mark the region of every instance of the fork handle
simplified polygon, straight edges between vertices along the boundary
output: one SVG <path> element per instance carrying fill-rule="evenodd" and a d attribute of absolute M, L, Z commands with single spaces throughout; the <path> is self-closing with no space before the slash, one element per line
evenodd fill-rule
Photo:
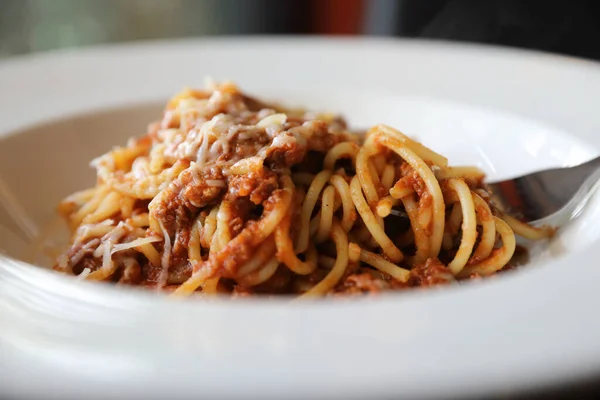
<path fill-rule="evenodd" d="M 576 168 L 580 167 L 585 168 L 589 170 L 590 174 L 594 172 L 597 168 L 600 168 L 600 156 L 597 157 L 584 163 L 577 167 Z"/>
<path fill-rule="evenodd" d="M 597 157 L 575 167 L 559 168 L 541 171 L 510 180 L 493 184 L 493 197 L 496 204 L 506 212 L 526 222 L 533 222 L 550 216 L 563 209 L 569 204 L 574 204 L 571 200 L 579 200 L 584 197 L 581 192 L 590 192 L 600 178 L 600 157 Z"/>
<path fill-rule="evenodd" d="M 569 169 L 564 169 L 562 170 L 565 176 L 563 182 L 567 184 L 570 188 L 570 193 L 576 192 L 585 181 L 596 171 L 600 168 L 600 156 L 597 157 L 577 166 L 575 166 Z"/>

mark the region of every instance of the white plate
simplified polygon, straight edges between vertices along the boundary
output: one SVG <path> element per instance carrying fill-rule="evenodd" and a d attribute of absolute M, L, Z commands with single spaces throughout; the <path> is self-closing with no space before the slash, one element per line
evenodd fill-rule
<path fill-rule="evenodd" d="M 291 303 L 287 300 L 215 301 L 174 301 L 153 293 L 120 290 L 106 285 L 79 282 L 18 261 L 27 243 L 15 236 L 14 216 L 28 215 L 34 229 L 49 222 L 60 197 L 94 183 L 88 160 L 143 129 L 160 104 L 185 85 L 202 85 L 205 75 L 233 80 L 255 95 L 342 112 L 358 127 L 380 122 L 396 126 L 449 157 L 452 164 L 478 164 L 493 178 L 505 177 L 541 167 L 576 164 L 597 155 L 600 144 L 600 69 L 596 63 L 549 55 L 483 47 L 393 40 L 299 39 L 284 38 L 162 42 L 97 48 L 80 52 L 43 54 L 0 62 L 0 136 L 0 192 L 11 193 L 19 207 L 0 215 L 0 243 L 14 259 L 0 259 L 0 397 L 42 397 L 50 393 L 60 398 L 101 397 L 261 397 L 376 398 L 455 397 L 505 393 L 572 381 L 600 372 L 600 320 L 598 316 L 600 269 L 600 199 L 594 198 L 582 218 L 564 229 L 551 245 L 537 249 L 531 267 L 493 279 L 436 290 L 418 290 L 364 299 Z"/>

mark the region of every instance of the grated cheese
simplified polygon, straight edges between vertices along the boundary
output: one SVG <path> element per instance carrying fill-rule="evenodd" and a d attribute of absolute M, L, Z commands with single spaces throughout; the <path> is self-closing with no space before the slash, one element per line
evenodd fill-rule
<path fill-rule="evenodd" d="M 148 243 L 152 243 L 161 241 L 161 239 L 157 237 L 145 237 L 139 238 L 134 240 L 130 242 L 118 244 L 114 245 L 113 250 L 112 248 L 111 254 L 114 254 L 118 252 L 137 247 Z"/>
<path fill-rule="evenodd" d="M 287 121 L 287 117 L 286 115 L 282 113 L 277 113 L 279 114 L 274 114 L 266 117 L 264 118 L 256 124 L 256 127 L 263 128 L 265 128 L 272 125 L 282 125 Z"/>

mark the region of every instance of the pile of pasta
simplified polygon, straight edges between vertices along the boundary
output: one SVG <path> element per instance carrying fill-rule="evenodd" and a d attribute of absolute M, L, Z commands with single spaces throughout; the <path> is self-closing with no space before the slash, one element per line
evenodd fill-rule
<path fill-rule="evenodd" d="M 351 132 L 339 116 L 281 107 L 246 96 L 232 83 L 211 84 L 204 90 L 186 89 L 168 102 L 161 120 L 150 125 L 146 134 L 93 160 L 97 173 L 97 185 L 67 197 L 58 207 L 72 231 L 71 247 L 58 258 L 54 269 L 86 279 L 169 290 L 176 295 L 203 294 L 292 294 L 306 296 L 369 293 L 454 282 L 459 280 L 492 275 L 510 265 L 516 246 L 515 234 L 531 239 L 549 238 L 554 230 L 528 226 L 495 210 L 483 181 L 483 173 L 474 167 L 450 167 L 446 158 L 389 126 L 378 125 L 361 134 Z"/>

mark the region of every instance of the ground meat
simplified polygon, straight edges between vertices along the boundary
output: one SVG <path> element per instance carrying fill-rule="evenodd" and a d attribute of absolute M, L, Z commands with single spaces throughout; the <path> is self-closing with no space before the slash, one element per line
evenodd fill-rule
<path fill-rule="evenodd" d="M 173 181 L 161 196 L 160 203 L 152 208 L 153 217 L 162 222 L 170 237 L 174 236 L 176 231 L 188 227 L 195 220 L 198 209 L 207 205 L 218 202 L 220 196 L 225 190 L 224 186 L 209 185 L 206 181 L 224 181 L 224 177 L 220 168 L 214 166 L 210 168 L 206 168 L 201 172 L 197 171 L 193 166 L 184 171 Z"/>
<path fill-rule="evenodd" d="M 363 268 L 361 272 L 354 273 L 349 275 L 338 284 L 335 293 L 346 295 L 351 294 L 373 294 L 392 289 L 401 289 L 407 286 L 406 284 L 397 281 L 376 271 L 367 271 Z"/>
<path fill-rule="evenodd" d="M 211 253 L 208 262 L 207 267 L 220 272 L 222 276 L 232 278 L 236 276 L 237 270 L 244 263 L 248 261 L 255 251 L 254 237 L 257 225 L 256 221 L 251 221 L 247 224 L 249 229 L 243 231 L 221 251 L 217 253 Z"/>
<path fill-rule="evenodd" d="M 230 151 L 222 155 L 218 158 L 217 162 L 224 160 L 234 162 L 251 157 L 256 156 L 263 147 L 267 146 L 270 140 L 264 133 L 252 136 L 252 139 L 236 140 L 230 143 Z"/>
<path fill-rule="evenodd" d="M 254 253 L 256 248 L 261 242 L 260 237 L 262 236 L 260 231 L 261 225 L 259 221 L 250 220 L 246 224 L 244 230 L 226 245 L 224 249 L 217 253 L 211 253 L 208 260 L 203 266 L 210 271 L 212 276 L 218 274 L 227 278 L 233 278 L 237 275 L 237 270 L 243 263 L 247 262 Z M 263 204 L 264 211 L 263 215 L 270 213 L 282 201 L 283 191 L 277 188 L 272 194 Z M 194 270 L 201 266 L 195 265 Z"/>
<path fill-rule="evenodd" d="M 192 270 L 191 266 L 186 259 L 179 259 L 171 265 L 170 264 L 167 282 L 169 284 L 180 284 L 186 281 L 191 276 Z"/>
<path fill-rule="evenodd" d="M 428 258 L 425 263 L 418 264 L 412 268 L 409 283 L 413 286 L 430 286 L 449 283 L 454 281 L 453 275 L 449 269 L 436 258 Z"/>
<path fill-rule="evenodd" d="M 336 293 L 346 294 L 368 294 L 380 292 L 391 288 L 389 281 L 378 278 L 367 272 L 363 272 L 352 274 L 347 277 L 342 282 L 336 289 Z"/>
<path fill-rule="evenodd" d="M 274 169 L 288 168 L 302 161 L 306 153 L 306 144 L 304 140 L 296 137 L 292 134 L 287 132 L 283 132 L 276 137 L 271 145 L 267 150 L 267 155 L 264 163 Z"/>
<path fill-rule="evenodd" d="M 404 182 L 404 186 L 412 188 L 420 197 L 427 192 L 427 187 L 425 183 L 418 173 L 406 162 L 401 165 L 400 169 L 403 183 Z"/>
<path fill-rule="evenodd" d="M 302 128 L 311 131 L 308 141 L 308 149 L 320 152 L 325 153 L 335 145 L 340 142 L 343 138 L 340 136 L 330 133 L 328 124 L 326 122 L 318 120 L 314 120 L 303 123 Z"/>
<path fill-rule="evenodd" d="M 129 285 L 134 285 L 139 284 L 142 279 L 142 270 L 138 262 L 124 268 L 121 276 L 118 283 Z"/>
<path fill-rule="evenodd" d="M 230 176 L 228 183 L 228 192 L 227 197 L 229 201 L 239 197 L 249 197 L 250 201 L 255 204 L 262 204 L 271 194 L 274 190 L 278 188 L 278 176 L 273 172 L 266 168 L 263 168 L 258 171 L 242 175 Z"/>
<path fill-rule="evenodd" d="M 177 231 L 174 242 L 173 241 L 172 254 L 181 258 L 187 259 L 187 255 L 188 243 L 189 243 L 191 230 L 189 229 L 181 229 Z"/>
<path fill-rule="evenodd" d="M 231 208 L 232 217 L 229 223 L 229 230 L 231 237 L 235 237 L 242 231 L 246 224 L 246 222 L 249 218 L 251 211 L 256 207 L 249 200 L 245 198 L 237 198 L 230 202 Z"/>
<path fill-rule="evenodd" d="M 203 168 L 201 172 L 190 169 L 183 172 L 177 179 L 181 178 L 184 185 L 183 189 L 181 193 L 182 200 L 186 201 L 197 208 L 202 208 L 209 204 L 216 202 L 220 194 L 224 192 L 224 178 L 222 170 L 219 167 L 213 166 L 209 168 Z M 223 182 L 223 186 L 206 183 L 209 182 L 219 182 Z M 185 176 L 187 171 L 190 171 L 190 177 Z"/>
<path fill-rule="evenodd" d="M 178 230 L 175 236 L 175 240 L 173 241 L 168 274 L 168 284 L 181 284 L 190 277 L 192 268 L 188 261 L 188 246 L 190 238 L 191 228 L 187 226 L 186 228 Z M 160 271 L 161 267 L 156 269 Z"/>
<path fill-rule="evenodd" d="M 292 274 L 290 270 L 284 267 L 285 268 L 278 268 L 273 275 L 273 276 L 263 283 L 255 287 L 254 289 L 256 293 L 271 293 L 275 294 L 280 293 L 286 293 L 292 278 Z"/>
<path fill-rule="evenodd" d="M 75 275 L 79 275 L 83 270 L 87 268 L 91 271 L 94 271 L 98 269 L 102 266 L 102 258 L 94 258 L 92 253 L 90 252 L 80 261 L 75 265 L 74 265 L 72 270 Z"/>
<path fill-rule="evenodd" d="M 162 272 L 162 267 L 159 265 L 154 265 L 150 263 L 146 263 L 142 265 L 142 273 L 145 278 L 144 280 L 151 283 L 156 283 L 159 279 Z M 170 269 L 174 270 L 174 268 Z"/>

